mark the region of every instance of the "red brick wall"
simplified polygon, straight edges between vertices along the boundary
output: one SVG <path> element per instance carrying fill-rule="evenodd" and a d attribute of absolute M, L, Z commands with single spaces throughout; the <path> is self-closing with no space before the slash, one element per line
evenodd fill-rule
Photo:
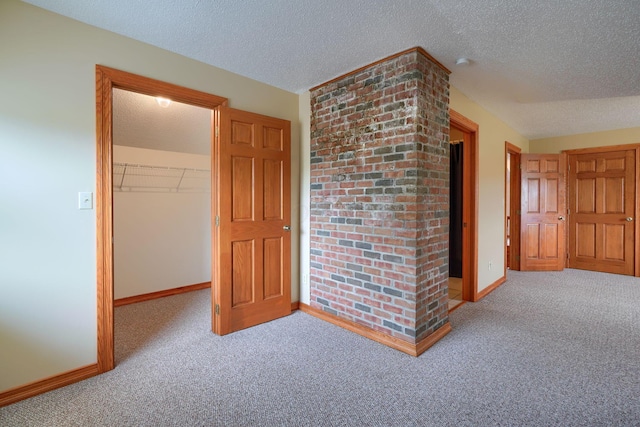
<path fill-rule="evenodd" d="M 416 49 L 378 63 L 311 91 L 311 263 L 310 278 L 312 306 L 351 321 L 412 343 L 417 343 L 447 322 L 449 152 L 448 73 Z"/>

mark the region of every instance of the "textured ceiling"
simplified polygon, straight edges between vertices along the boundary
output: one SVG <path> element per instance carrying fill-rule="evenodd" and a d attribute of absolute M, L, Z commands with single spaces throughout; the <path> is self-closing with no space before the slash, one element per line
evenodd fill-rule
<path fill-rule="evenodd" d="M 126 0 L 28 0 L 33 4 L 70 17 L 293 92 L 300 92 L 364 65 L 411 47 L 420 46 L 451 70 L 452 85 L 530 139 L 620 128 L 640 126 L 640 0 L 398 0 L 269 0 L 156 0 L 149 2 Z M 472 62 L 467 66 L 455 66 L 457 57 L 468 57 Z"/>
<path fill-rule="evenodd" d="M 114 89 L 113 98 L 113 144 L 140 148 L 196 154 L 209 155 L 211 140 L 211 110 L 175 102 L 164 108 L 159 106 L 154 97 L 118 89 Z"/>

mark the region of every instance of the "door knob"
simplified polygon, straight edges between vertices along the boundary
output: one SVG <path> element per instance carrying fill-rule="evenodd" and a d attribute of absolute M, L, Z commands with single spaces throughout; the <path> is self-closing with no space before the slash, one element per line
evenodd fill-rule
<path fill-rule="evenodd" d="M 633 218 L 632 217 L 628 217 L 627 216 L 626 221 L 629 222 L 633 221 Z"/>
<path fill-rule="evenodd" d="M 559 215 L 558 220 L 563 221 L 565 220 L 565 217 L 564 216 L 560 216 Z"/>
<path fill-rule="evenodd" d="M 285 225 L 284 227 L 283 225 L 283 230 L 288 232 L 291 229 L 289 225 Z"/>

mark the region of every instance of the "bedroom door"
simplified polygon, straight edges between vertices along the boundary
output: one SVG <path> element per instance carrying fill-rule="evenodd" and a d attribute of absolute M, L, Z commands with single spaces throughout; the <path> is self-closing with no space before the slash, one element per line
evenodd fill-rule
<path fill-rule="evenodd" d="M 220 106 L 215 113 L 216 136 L 214 145 L 216 178 L 215 186 L 217 199 L 213 202 L 215 215 L 213 229 L 214 247 L 213 298 L 213 331 L 222 335 L 291 314 L 291 291 L 290 186 L 290 122 Z"/>
<path fill-rule="evenodd" d="M 561 154 L 521 154 L 521 246 L 520 269 L 524 271 L 528 270 L 551 271 L 564 269 L 566 252 L 565 245 L 565 221 L 566 215 L 564 170 L 565 172 L 565 156 Z"/>
<path fill-rule="evenodd" d="M 636 149 L 622 150 L 569 155 L 569 267 L 574 268 L 630 275 L 634 275 L 635 255 L 636 168 Z"/>

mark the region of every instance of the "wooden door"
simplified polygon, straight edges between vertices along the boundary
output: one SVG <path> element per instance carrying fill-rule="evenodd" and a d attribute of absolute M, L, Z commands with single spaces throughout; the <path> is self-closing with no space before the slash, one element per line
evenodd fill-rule
<path fill-rule="evenodd" d="M 521 157 L 521 152 L 520 148 L 507 142 L 505 144 L 505 157 L 508 158 L 508 163 L 509 174 L 504 178 L 509 181 L 505 192 L 505 198 L 509 201 L 506 204 L 507 217 L 506 226 L 506 232 L 507 240 L 506 244 L 507 250 L 505 270 L 505 277 L 507 267 L 512 270 L 520 270 L 520 234 L 521 190 L 521 178 L 520 173 Z"/>
<path fill-rule="evenodd" d="M 521 154 L 521 249 L 520 266 L 521 270 L 538 270 L 545 271 L 560 270 L 564 268 L 566 255 L 565 244 L 565 225 L 566 209 L 565 204 L 564 155 L 546 154 Z"/>
<path fill-rule="evenodd" d="M 630 275 L 634 275 L 635 253 L 635 206 L 636 184 L 635 179 L 636 149 L 579 154 L 569 155 L 569 267 L 590 270 Z"/>
<path fill-rule="evenodd" d="M 290 262 L 291 258 L 290 219 L 290 122 L 237 110 L 221 107 L 216 112 L 217 137 L 215 162 L 217 198 L 214 202 L 214 210 L 217 214 L 213 228 L 215 246 L 214 250 L 213 331 L 222 335 L 291 314 L 291 283 Z"/>

